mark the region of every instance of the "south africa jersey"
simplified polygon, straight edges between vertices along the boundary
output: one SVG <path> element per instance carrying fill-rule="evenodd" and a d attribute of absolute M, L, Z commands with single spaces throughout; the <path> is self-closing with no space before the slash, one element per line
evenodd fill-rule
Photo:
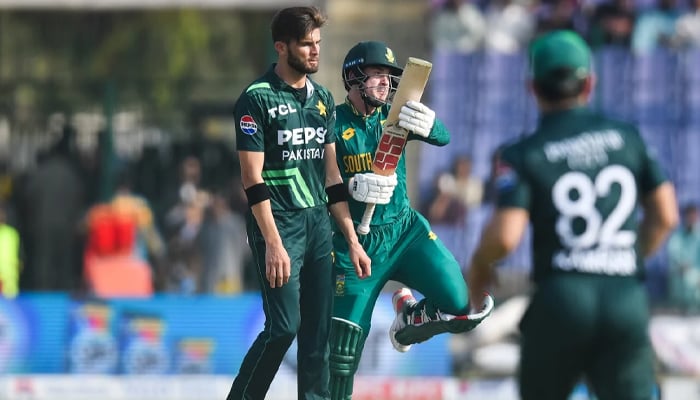
<path fill-rule="evenodd" d="M 637 249 L 638 213 L 638 201 L 667 179 L 635 128 L 631 125 L 609 119 L 584 108 L 575 109 L 545 114 L 534 133 L 503 149 L 497 169 L 498 206 L 524 208 L 529 210 L 533 233 L 534 278 L 537 282 L 551 273 L 568 272 L 621 276 L 642 274 L 642 257 Z"/>
<path fill-rule="evenodd" d="M 347 99 L 343 104 L 338 105 L 337 110 L 336 132 L 338 137 L 336 145 L 337 157 L 341 173 L 345 182 L 356 173 L 365 173 L 372 172 L 372 161 L 382 132 L 382 128 L 389 111 L 388 105 L 378 108 L 371 115 L 363 116 L 356 111 Z M 382 225 L 396 222 L 398 218 L 410 205 L 406 188 L 406 172 L 405 157 L 401 157 L 396 170 L 398 183 L 395 189 L 389 204 L 376 206 L 371 225 Z M 408 135 L 408 140 L 420 140 L 438 146 L 446 145 L 451 137 L 445 126 L 437 119 L 428 138 L 423 138 L 412 133 Z M 352 217 L 356 224 L 360 222 L 367 204 L 350 199 L 349 204 Z"/>
<path fill-rule="evenodd" d="M 265 152 L 265 158 L 262 175 L 271 195 L 271 205 L 273 210 L 290 210 L 307 208 L 326 204 L 325 180 L 324 145 L 336 141 L 333 129 L 335 118 L 335 105 L 331 93 L 326 89 L 307 78 L 305 95 L 287 84 L 275 73 L 273 65 L 262 77 L 252 83 L 240 96 L 235 106 L 236 136 L 237 151 Z"/>

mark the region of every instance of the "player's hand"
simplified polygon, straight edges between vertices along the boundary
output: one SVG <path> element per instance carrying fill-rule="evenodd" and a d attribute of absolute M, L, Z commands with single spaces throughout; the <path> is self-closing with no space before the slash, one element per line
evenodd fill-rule
<path fill-rule="evenodd" d="M 399 115 L 399 120 L 398 125 L 403 128 L 420 136 L 427 138 L 431 131 L 435 121 L 435 113 L 433 110 L 421 103 L 416 101 L 408 101 L 401 109 Z"/>
<path fill-rule="evenodd" d="M 267 244 L 265 257 L 266 259 L 266 276 L 269 282 L 271 288 L 278 288 L 289 282 L 291 271 L 291 263 L 287 252 L 281 242 L 278 244 Z"/>
<path fill-rule="evenodd" d="M 357 276 L 361 279 L 371 276 L 371 259 L 366 253 L 363 247 L 359 243 L 355 243 L 354 245 L 349 246 L 349 256 L 354 266 Z"/>
<path fill-rule="evenodd" d="M 355 174 L 349 181 L 349 191 L 354 200 L 366 203 L 383 204 L 388 204 L 392 196 L 397 183 L 397 178 L 396 174 L 385 176 L 372 173 Z"/>

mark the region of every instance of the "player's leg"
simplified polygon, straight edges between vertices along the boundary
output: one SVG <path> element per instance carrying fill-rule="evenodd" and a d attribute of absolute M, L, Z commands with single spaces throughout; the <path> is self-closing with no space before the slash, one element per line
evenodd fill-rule
<path fill-rule="evenodd" d="M 300 273 L 300 302 L 301 324 L 297 337 L 298 349 L 297 355 L 298 363 L 297 374 L 299 399 L 314 399 L 327 398 L 329 393 L 329 357 L 328 342 L 331 326 L 331 319 L 333 307 L 333 270 L 331 232 L 329 217 L 324 206 L 323 209 L 308 209 L 301 212 L 297 219 L 306 221 L 304 228 L 307 233 L 306 240 L 305 261 Z"/>
<path fill-rule="evenodd" d="M 251 227 L 249 220 L 249 232 L 253 229 L 248 238 L 256 266 L 256 273 L 260 285 L 263 309 L 266 319 L 263 331 L 259 334 L 249 349 L 243 361 L 226 400 L 255 399 L 260 399 L 264 398 L 285 354 L 291 345 L 300 326 L 299 303 L 299 292 L 300 288 L 299 275 L 303 257 L 302 250 L 295 247 L 287 247 L 291 262 L 291 274 L 289 282 L 280 288 L 271 288 L 265 274 L 265 242 L 256 227 Z M 277 223 L 283 238 L 286 231 L 285 226 L 294 225 L 291 221 L 278 220 Z"/>
<path fill-rule="evenodd" d="M 520 324 L 521 334 L 521 355 L 518 376 L 520 393 L 523 400 L 564 400 L 568 398 L 576 384 L 581 378 L 592 354 L 596 352 L 593 340 L 597 335 L 598 301 L 595 289 L 586 278 L 574 276 L 559 276 L 550 278 L 540 283 Z"/>
<path fill-rule="evenodd" d="M 478 325 L 484 318 L 473 318 L 469 316 L 468 291 L 459 263 L 442 242 L 431 230 L 426 219 L 414 212 L 406 226 L 404 237 L 399 240 L 394 251 L 401 256 L 397 261 L 398 267 L 392 278 L 397 280 L 422 293 L 425 297 L 414 306 L 401 310 L 397 308 L 397 333 L 394 337 L 399 343 L 405 345 L 421 342 L 437 334 L 448 332 L 456 333 L 469 331 Z M 406 327 L 401 327 L 401 319 L 405 319 Z"/>
<path fill-rule="evenodd" d="M 335 285 L 333 318 L 330 341 L 331 400 L 342 400 L 351 399 L 354 382 L 354 376 L 357 370 L 366 338 L 369 334 L 372 314 L 377 298 L 388 279 L 391 267 L 383 253 L 384 233 L 381 229 L 374 229 L 367 235 L 360 238 L 364 249 L 372 259 L 372 275 L 364 279 L 358 279 L 348 255 L 347 242 L 341 237 L 334 238 L 335 260 Z"/>
<path fill-rule="evenodd" d="M 364 345 L 364 341 L 366 337 L 363 330 L 359 325 L 344 319 L 333 317 L 331 325 L 331 333 L 329 341 L 330 349 L 330 367 L 331 379 L 330 388 L 332 400 L 348 400 L 352 398 L 354 383 L 354 376 L 356 372 Z"/>
<path fill-rule="evenodd" d="M 644 288 L 636 278 L 607 278 L 600 289 L 602 314 L 601 319 L 600 338 L 597 345 L 596 357 L 587 372 L 599 400 L 651 400 L 653 396 L 655 378 L 653 350 L 648 337 L 648 323 L 649 319 L 648 302 Z"/>

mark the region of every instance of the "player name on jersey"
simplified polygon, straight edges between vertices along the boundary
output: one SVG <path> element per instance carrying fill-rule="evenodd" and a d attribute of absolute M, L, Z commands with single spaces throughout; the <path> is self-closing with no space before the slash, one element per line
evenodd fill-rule
<path fill-rule="evenodd" d="M 598 249 L 572 250 L 562 250 L 555 252 L 552 258 L 552 264 L 553 268 L 566 271 L 575 271 L 595 274 L 628 276 L 633 275 L 636 271 L 636 262 L 637 256 L 635 250 L 631 248 L 627 249 L 597 248 Z"/>
<path fill-rule="evenodd" d="M 546 158 L 550 162 L 555 163 L 565 159 L 571 168 L 591 168 L 596 166 L 605 165 L 608 161 L 608 152 L 622 149 L 625 143 L 621 134 L 615 130 L 602 130 L 582 133 L 574 137 L 560 141 L 547 143 L 544 148 Z"/>

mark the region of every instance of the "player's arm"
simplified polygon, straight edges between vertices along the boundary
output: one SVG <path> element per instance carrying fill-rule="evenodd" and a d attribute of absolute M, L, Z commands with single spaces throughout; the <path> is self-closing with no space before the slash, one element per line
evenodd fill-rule
<path fill-rule="evenodd" d="M 639 244 L 640 251 L 644 257 L 648 257 L 657 251 L 678 223 L 679 215 L 676 198 L 675 191 L 672 184 L 666 181 L 644 196 L 642 200 L 643 214 L 643 218 L 640 225 Z"/>
<path fill-rule="evenodd" d="M 266 275 L 271 288 L 280 287 L 289 281 L 291 270 L 291 263 L 275 223 L 267 190 L 262 174 L 264 162 L 264 152 L 244 151 L 239 151 L 242 183 L 247 195 L 249 205 L 263 236 L 266 246 Z"/>
<path fill-rule="evenodd" d="M 347 200 L 348 190 L 344 182 L 337 163 L 336 154 L 335 143 L 326 143 L 324 158 L 326 173 L 326 180 L 325 185 L 328 197 L 329 210 L 336 222 L 348 244 L 350 258 L 355 268 L 357 275 L 361 279 L 371 275 L 371 261 L 362 247 L 355 231 Z"/>
<path fill-rule="evenodd" d="M 522 238 L 528 225 L 529 217 L 528 211 L 522 208 L 510 207 L 497 210 L 487 224 L 482 234 L 480 242 L 472 257 L 468 272 L 468 285 L 470 293 L 470 303 L 473 309 L 480 309 L 486 293 L 494 280 L 494 264 L 515 250 Z"/>

